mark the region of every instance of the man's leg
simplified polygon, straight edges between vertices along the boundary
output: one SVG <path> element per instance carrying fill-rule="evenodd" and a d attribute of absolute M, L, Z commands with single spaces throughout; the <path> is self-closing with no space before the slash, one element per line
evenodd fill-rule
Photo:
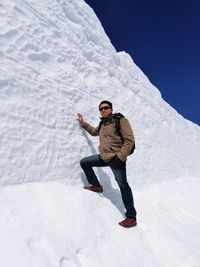
<path fill-rule="evenodd" d="M 125 215 L 126 215 L 127 218 L 132 218 L 136 219 L 136 211 L 134 206 L 134 202 L 133 198 L 132 191 L 127 181 L 126 172 L 126 163 L 121 161 L 117 158 L 115 158 L 110 162 L 110 166 L 112 170 L 116 180 L 119 186 L 121 192 L 122 198 L 126 211 Z"/>
<path fill-rule="evenodd" d="M 101 186 L 94 171 L 92 167 L 101 167 L 108 166 L 108 164 L 101 159 L 99 154 L 95 155 L 94 155 L 87 157 L 83 158 L 80 162 L 80 164 L 85 174 L 88 181 L 91 185 L 99 187 Z"/>

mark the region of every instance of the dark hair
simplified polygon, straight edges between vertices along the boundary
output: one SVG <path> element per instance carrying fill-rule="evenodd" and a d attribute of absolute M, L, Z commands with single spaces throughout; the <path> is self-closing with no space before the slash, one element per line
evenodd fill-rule
<path fill-rule="evenodd" d="M 112 110 L 112 103 L 110 101 L 104 100 L 100 102 L 99 107 L 103 104 L 105 103 L 106 105 L 107 103 Z"/>

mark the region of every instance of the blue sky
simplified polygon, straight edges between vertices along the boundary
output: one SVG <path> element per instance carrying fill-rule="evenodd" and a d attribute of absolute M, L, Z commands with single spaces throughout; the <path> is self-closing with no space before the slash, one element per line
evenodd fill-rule
<path fill-rule="evenodd" d="M 196 0 L 159 0 L 85 0 L 94 10 L 101 22 L 106 33 L 117 51 L 125 51 L 131 55 L 134 61 L 148 77 L 152 83 L 160 90 L 162 97 L 182 115 L 186 118 L 200 125 L 200 28 L 200 1 Z"/>

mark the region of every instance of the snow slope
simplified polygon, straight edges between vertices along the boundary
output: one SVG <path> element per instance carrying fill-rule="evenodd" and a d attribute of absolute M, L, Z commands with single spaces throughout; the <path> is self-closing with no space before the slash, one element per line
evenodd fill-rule
<path fill-rule="evenodd" d="M 181 116 L 163 100 L 159 92 L 125 52 L 116 52 L 93 11 L 83 0 L 0 0 L 0 57 L 1 61 L 0 80 L 0 208 L 0 261 L 2 266 L 9 267 L 13 266 L 32 267 L 114 266 L 199 267 L 200 258 L 198 254 L 200 228 L 199 223 L 200 213 L 198 207 L 199 199 L 200 155 L 200 128 Z M 80 187 L 86 182 L 80 169 L 79 160 L 83 157 L 97 152 L 98 138 L 88 136 L 79 126 L 76 120 L 76 112 L 83 113 L 85 119 L 97 126 L 99 121 L 98 103 L 105 98 L 113 102 L 115 111 L 122 112 L 130 121 L 133 126 L 136 138 L 136 152 L 128 159 L 128 176 L 130 184 L 134 190 L 134 194 L 138 216 L 138 227 L 129 230 L 120 228 L 116 223 L 123 218 L 124 211 L 117 186 L 108 168 L 98 170 L 97 173 L 105 189 L 102 196 L 80 191 Z"/>
<path fill-rule="evenodd" d="M 25 267 L 29 266 L 34 267 L 111 267 L 131 266 L 139 267 L 143 266 L 154 267 L 200 267 L 199 249 L 200 245 L 199 235 L 200 231 L 200 219 L 199 208 L 200 196 L 199 192 L 200 179 L 188 177 L 174 181 L 151 185 L 143 191 L 134 192 L 139 214 L 137 228 L 127 229 L 121 227 L 116 224 L 122 217 L 122 205 L 119 201 L 119 193 L 114 190 L 106 189 L 103 196 L 81 190 L 75 186 L 66 186 L 57 182 L 45 183 L 31 183 L 0 188 L 0 258 L 1 266 L 8 267 L 18 266 Z"/>

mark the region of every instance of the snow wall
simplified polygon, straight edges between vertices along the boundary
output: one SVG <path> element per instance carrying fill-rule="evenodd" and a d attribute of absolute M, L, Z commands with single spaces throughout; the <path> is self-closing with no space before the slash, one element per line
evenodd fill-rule
<path fill-rule="evenodd" d="M 113 102 L 115 112 L 122 112 L 130 121 L 134 130 L 136 141 L 136 151 L 128 160 L 128 169 L 129 181 L 137 186 L 158 182 L 164 179 L 172 179 L 176 176 L 200 176 L 200 128 L 181 116 L 163 100 L 159 91 L 154 87 L 143 73 L 134 63 L 130 56 L 124 52 L 117 53 L 103 29 L 92 9 L 82 0 L 59 1 L 51 0 L 2 0 L 0 6 L 0 58 L 1 62 L 0 81 L 0 184 L 12 184 L 38 181 L 61 180 L 68 184 L 75 184 L 82 183 L 82 176 L 79 164 L 81 158 L 97 152 L 98 138 L 88 136 L 79 126 L 76 120 L 76 112 L 82 113 L 87 121 L 97 126 L 99 122 L 98 104 L 102 99 L 107 99 Z M 109 169 L 105 169 L 104 174 L 109 173 Z"/>

